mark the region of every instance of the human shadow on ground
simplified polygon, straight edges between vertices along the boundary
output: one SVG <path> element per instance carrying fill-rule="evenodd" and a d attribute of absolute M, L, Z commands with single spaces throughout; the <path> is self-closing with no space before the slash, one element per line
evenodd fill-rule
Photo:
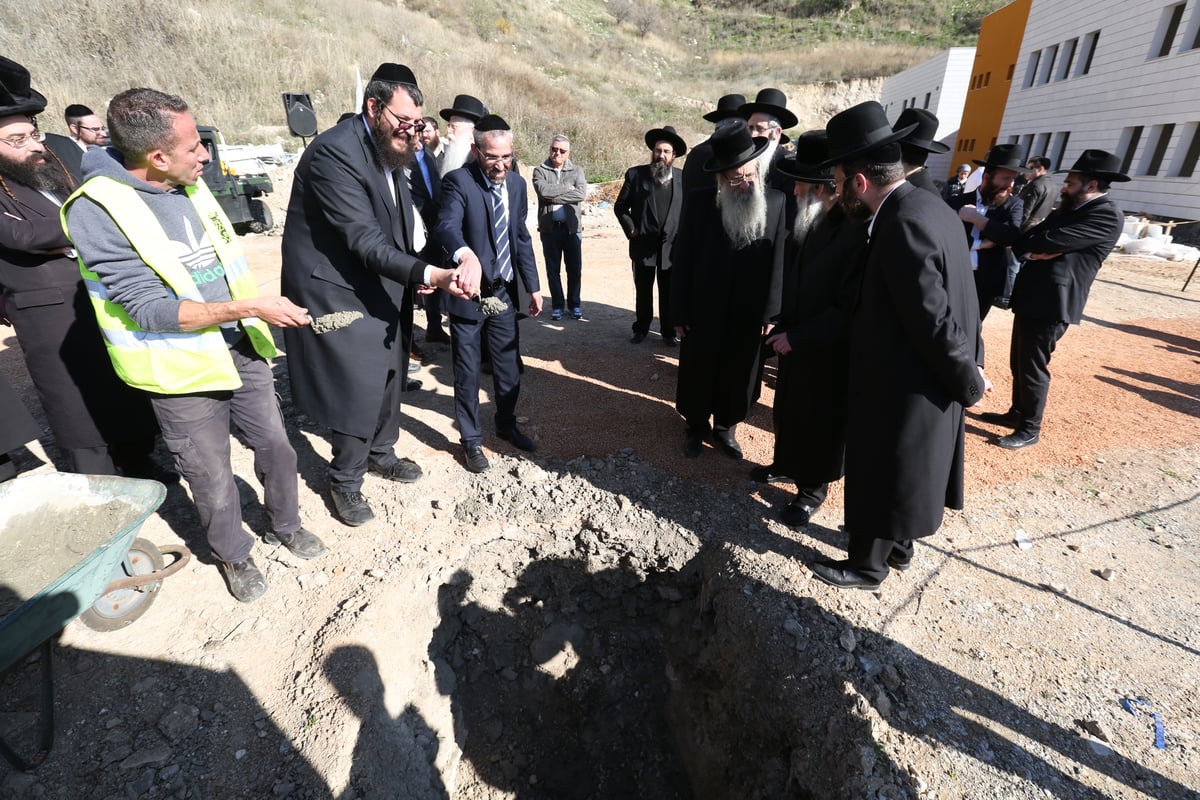
<path fill-rule="evenodd" d="M 1192 417 L 1200 416 L 1200 383 L 1191 383 L 1145 372 L 1141 372 L 1106 366 L 1107 371 L 1130 379 L 1126 381 L 1105 375 L 1097 375 L 1096 379 L 1101 382 L 1138 395 L 1150 402 L 1170 410 L 1186 414 Z M 1160 386 L 1163 390 L 1147 388 L 1137 383 Z"/>

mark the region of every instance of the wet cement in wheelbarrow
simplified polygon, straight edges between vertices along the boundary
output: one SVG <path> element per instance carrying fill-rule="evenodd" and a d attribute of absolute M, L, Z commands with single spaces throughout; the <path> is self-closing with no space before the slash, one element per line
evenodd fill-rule
<path fill-rule="evenodd" d="M 6 591 L 0 591 L 0 619 L 97 550 L 117 533 L 142 516 L 142 509 L 120 499 L 113 499 L 101 504 L 62 508 L 50 506 L 11 516 L 0 530 L 0 548 L 7 566 L 0 575 L 0 584 Z"/>

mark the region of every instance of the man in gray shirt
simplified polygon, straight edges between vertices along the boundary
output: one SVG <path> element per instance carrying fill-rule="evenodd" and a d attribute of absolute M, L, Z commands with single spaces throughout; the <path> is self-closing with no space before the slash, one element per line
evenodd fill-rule
<path fill-rule="evenodd" d="M 553 136 L 546 161 L 534 168 L 532 182 L 538 201 L 538 227 L 552 303 L 551 320 L 561 320 L 568 309 L 575 320 L 584 318 L 581 303 L 581 204 L 586 199 L 587 183 L 582 168 L 570 160 L 570 143 L 566 135 Z M 561 276 L 561 266 L 565 260 L 567 276 L 567 290 L 564 297 Z"/>

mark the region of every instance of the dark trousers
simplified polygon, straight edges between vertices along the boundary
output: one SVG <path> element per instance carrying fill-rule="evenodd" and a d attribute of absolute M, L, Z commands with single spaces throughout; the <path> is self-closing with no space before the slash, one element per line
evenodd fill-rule
<path fill-rule="evenodd" d="M 550 291 L 553 310 L 560 310 L 581 308 L 581 233 L 571 233 L 568 225 L 555 223 L 548 220 L 542 223 L 543 228 L 540 234 L 547 277 L 547 281 Z M 564 298 L 561 276 L 561 267 L 565 261 L 567 277 L 567 292 Z"/>
<path fill-rule="evenodd" d="M 174 456 L 176 467 L 188 484 L 213 553 L 218 559 L 232 564 L 248 558 L 255 540 L 243 528 L 240 499 L 231 466 L 230 423 L 234 423 L 254 453 L 254 472 L 264 489 L 264 499 L 273 532 L 290 533 L 299 529 L 297 458 L 286 432 L 269 364 L 252 350 L 246 339 L 230 351 L 243 385 L 236 390 L 179 395 L 151 395 L 151 402 L 162 431 L 162 439 Z"/>
<path fill-rule="evenodd" d="M 668 311 L 670 295 L 670 270 L 664 270 L 658 267 L 633 263 L 635 290 L 635 319 L 632 331 L 644 335 L 648 333 L 654 314 L 654 286 L 657 279 L 659 298 L 660 333 L 665 337 L 673 336 L 674 332 Z"/>
<path fill-rule="evenodd" d="M 812 486 L 797 486 L 797 496 L 791 502 L 815 508 L 819 507 L 826 498 L 829 484 L 825 483 Z"/>
<path fill-rule="evenodd" d="M 1039 433 L 1046 405 L 1051 376 L 1048 366 L 1058 341 L 1066 332 L 1069 324 L 1059 321 L 1051 321 L 1015 314 L 1010 347 L 1010 367 L 1013 377 L 1012 408 L 1023 420 L 1018 430 L 1031 433 Z"/>
<path fill-rule="evenodd" d="M 520 390 L 519 358 L 515 307 L 505 286 L 494 288 L 494 296 L 508 304 L 508 309 L 499 314 L 478 320 L 450 315 L 451 348 L 454 376 L 454 395 L 455 415 L 463 445 L 470 447 L 482 445 L 482 432 L 479 416 L 479 377 L 482 358 L 481 342 L 486 340 L 491 364 L 495 407 L 495 423 L 497 431 L 511 431 L 516 425 L 515 409 Z"/>
<path fill-rule="evenodd" d="M 887 558 L 893 554 L 902 559 L 911 558 L 914 549 L 912 540 L 901 540 L 881 539 L 851 534 L 848 545 L 848 567 L 880 582 L 889 575 L 890 569 L 887 564 Z"/>
<path fill-rule="evenodd" d="M 362 438 L 343 432 L 331 431 L 332 457 L 327 473 L 331 489 L 343 492 L 360 492 L 369 463 L 386 470 L 398 460 L 393 449 L 398 439 L 401 417 L 401 390 L 407 378 L 407 358 L 400 369 L 389 369 L 374 434 L 370 439 Z"/>
<path fill-rule="evenodd" d="M 1007 271 L 1007 259 L 1002 263 L 990 260 L 974 271 L 974 279 L 976 288 L 980 319 L 982 322 L 992 307 L 991 303 L 992 299 L 1003 295 Z"/>
<path fill-rule="evenodd" d="M 441 300 L 441 293 L 436 291 L 428 295 L 422 295 L 426 317 L 426 332 L 427 336 L 430 332 L 443 331 Z"/>
<path fill-rule="evenodd" d="M 86 474 L 107 475 L 127 474 L 134 476 L 146 470 L 150 465 L 150 458 L 155 446 L 155 436 L 135 440 L 85 448 L 71 448 L 62 451 L 70 465 L 70 472 Z"/>

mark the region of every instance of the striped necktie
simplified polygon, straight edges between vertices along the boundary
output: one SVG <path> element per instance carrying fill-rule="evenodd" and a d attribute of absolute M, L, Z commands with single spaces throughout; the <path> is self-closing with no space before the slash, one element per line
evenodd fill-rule
<path fill-rule="evenodd" d="M 492 189 L 494 232 L 494 238 L 497 255 L 496 262 L 498 274 L 503 281 L 507 282 L 511 281 L 513 276 L 511 258 L 508 221 L 501 186 L 494 185 Z"/>

